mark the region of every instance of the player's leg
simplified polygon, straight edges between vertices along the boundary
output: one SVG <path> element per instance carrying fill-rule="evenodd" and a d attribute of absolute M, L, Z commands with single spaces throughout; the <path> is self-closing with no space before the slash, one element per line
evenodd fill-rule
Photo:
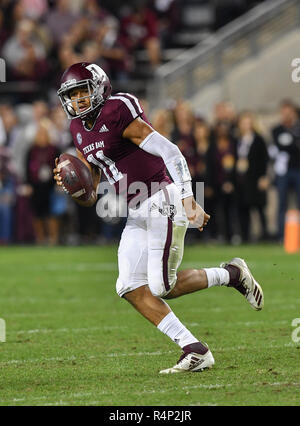
<path fill-rule="evenodd" d="M 197 339 L 181 322 L 172 311 L 166 302 L 152 294 L 148 286 L 143 286 L 125 294 L 124 297 L 137 311 L 158 328 L 161 332 L 165 334 L 183 350 L 183 353 L 176 365 L 160 372 L 164 374 L 190 371 L 194 372 L 203 370 L 212 367 L 214 363 L 214 359 L 208 347 Z"/>
<path fill-rule="evenodd" d="M 163 372 L 195 371 L 202 370 L 213 365 L 214 361 L 209 349 L 198 340 L 179 320 L 171 310 L 167 303 L 160 298 L 153 295 L 147 284 L 147 258 L 148 254 L 147 237 L 147 232 L 143 227 L 142 220 L 129 218 L 122 234 L 118 252 L 119 272 L 119 276 L 117 282 L 117 290 L 118 294 L 130 303 L 143 316 L 182 348 L 184 352 L 184 358 L 180 363 L 179 368 L 177 365 L 173 368 Z"/>
<path fill-rule="evenodd" d="M 264 298 L 262 289 L 251 273 L 245 261 L 240 258 L 233 258 L 230 262 L 221 264 L 220 268 L 189 269 L 178 272 L 175 286 L 169 293 L 164 296 L 165 299 L 172 299 L 207 288 L 215 286 L 222 286 L 233 287 L 245 297 L 253 309 L 260 310 L 264 307 Z"/>
<path fill-rule="evenodd" d="M 263 308 L 263 291 L 252 275 L 247 265 L 242 259 L 236 258 L 220 267 L 196 269 L 188 269 L 178 272 L 177 271 L 182 259 L 184 246 L 184 238 L 188 223 L 183 211 L 177 188 L 173 185 L 169 185 L 152 198 L 150 208 L 148 223 L 148 277 L 150 289 L 153 295 L 167 299 L 170 299 L 215 286 L 224 286 L 233 287 L 243 294 L 254 309 L 259 310 Z M 159 209 L 152 209 L 153 204 Z"/>
<path fill-rule="evenodd" d="M 160 298 L 155 296 L 149 289 L 147 272 L 148 264 L 148 233 L 142 219 L 129 217 L 121 237 L 118 252 L 119 275 L 116 286 L 118 295 L 123 297 L 129 302 L 147 319 L 156 326 L 169 314 L 172 312 L 167 303 Z M 194 342 L 198 340 L 192 336 L 188 342 L 184 341 L 183 343 L 187 344 Z"/>
<path fill-rule="evenodd" d="M 160 298 L 153 295 L 148 286 L 147 275 L 148 252 L 147 241 L 147 231 L 139 226 L 138 221 L 129 220 L 122 234 L 118 252 L 119 274 L 117 282 L 117 291 L 119 296 L 123 297 L 134 306 L 136 310 L 142 314 L 148 321 L 157 326 L 172 312 L 167 303 Z M 191 343 L 199 341 L 187 331 L 183 325 L 177 325 L 178 330 L 173 331 L 173 326 L 169 333 L 164 333 L 174 340 L 178 338 L 177 344 L 184 346 Z"/>
<path fill-rule="evenodd" d="M 182 216 L 181 212 L 182 206 L 180 198 L 174 199 L 172 192 L 176 192 L 176 198 L 178 190 L 174 185 L 170 185 L 159 193 L 149 199 L 147 221 L 148 251 L 148 276 L 149 290 L 147 289 L 144 295 L 148 300 L 147 305 L 151 300 L 158 306 L 161 302 L 160 298 L 165 296 L 172 288 L 177 279 L 176 277 L 177 269 L 182 259 L 184 238 L 188 223 L 186 216 Z M 188 371 L 201 371 L 206 368 L 210 368 L 214 364 L 214 360 L 209 348 L 195 337 L 181 322 L 171 310 L 163 317 L 160 322 L 155 324 L 160 331 L 167 335 L 182 348 L 183 353 L 176 365 L 170 368 L 161 371 L 161 373 L 172 373 Z M 164 314 L 168 311 L 164 308 Z M 160 300 L 156 303 L 154 299 Z M 126 297 L 133 297 L 130 294 Z"/>
<path fill-rule="evenodd" d="M 147 232 L 141 221 L 138 222 L 129 217 L 121 236 L 118 251 L 118 263 L 119 275 L 116 284 L 116 290 L 119 296 L 122 297 L 127 293 L 132 291 L 142 286 L 148 285 L 147 276 Z"/>

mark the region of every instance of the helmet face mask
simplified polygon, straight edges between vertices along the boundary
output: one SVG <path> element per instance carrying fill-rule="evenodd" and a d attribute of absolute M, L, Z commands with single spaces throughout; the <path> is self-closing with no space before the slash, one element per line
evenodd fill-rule
<path fill-rule="evenodd" d="M 66 87 L 61 87 L 58 92 L 58 95 L 61 101 L 63 107 L 69 119 L 78 118 L 82 118 L 96 108 L 101 104 L 103 100 L 102 96 L 97 96 L 95 86 L 91 80 L 84 80 L 71 84 L 64 86 Z M 72 99 L 71 92 L 72 94 L 72 89 L 82 89 L 82 92 L 85 88 L 89 94 L 87 96 L 83 96 Z M 84 101 L 89 98 L 89 106 L 82 111 L 80 111 L 80 102 Z"/>
<path fill-rule="evenodd" d="M 79 64 L 75 64 L 66 70 L 62 78 L 61 86 L 57 93 L 62 104 L 64 111 L 69 119 L 73 119 L 77 118 L 86 119 L 94 111 L 105 102 L 105 100 L 111 95 L 111 84 L 105 72 L 96 64 L 80 63 Z M 79 93 L 86 90 L 87 94 L 81 97 L 75 96 L 71 100 L 72 89 L 78 89 Z M 82 109 L 80 104 L 85 104 L 87 99 L 89 99 L 89 105 Z"/>

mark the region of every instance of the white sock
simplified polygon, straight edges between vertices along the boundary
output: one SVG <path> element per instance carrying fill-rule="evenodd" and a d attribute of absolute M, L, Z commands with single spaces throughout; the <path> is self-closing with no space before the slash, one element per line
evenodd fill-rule
<path fill-rule="evenodd" d="M 230 278 L 229 273 L 226 269 L 222 268 L 204 268 L 205 273 L 206 272 L 208 283 L 208 288 L 215 286 L 219 286 L 226 285 L 229 283 Z"/>
<path fill-rule="evenodd" d="M 182 348 L 185 346 L 200 341 L 194 337 L 191 333 L 178 319 L 173 312 L 171 312 L 165 316 L 162 321 L 158 324 L 157 328 L 163 333 L 169 337 Z"/>

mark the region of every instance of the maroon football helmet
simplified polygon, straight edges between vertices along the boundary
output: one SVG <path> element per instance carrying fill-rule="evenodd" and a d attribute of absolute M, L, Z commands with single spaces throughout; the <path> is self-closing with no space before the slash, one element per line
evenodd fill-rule
<path fill-rule="evenodd" d="M 105 72 L 98 65 L 85 62 L 73 64 L 65 71 L 61 79 L 61 86 L 57 93 L 64 109 L 69 119 L 79 118 L 84 119 L 101 105 L 102 105 L 111 94 L 112 87 L 109 79 Z M 80 112 L 76 112 L 72 104 L 70 96 L 70 90 L 76 88 L 87 88 L 89 95 L 76 99 L 77 103 L 84 98 L 90 98 L 90 107 L 87 108 Z"/>

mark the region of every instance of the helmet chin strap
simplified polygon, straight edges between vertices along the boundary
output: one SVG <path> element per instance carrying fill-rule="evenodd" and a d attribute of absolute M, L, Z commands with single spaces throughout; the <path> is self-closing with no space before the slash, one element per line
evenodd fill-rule
<path fill-rule="evenodd" d="M 99 114 L 101 109 L 102 109 L 103 104 L 101 104 L 98 106 L 92 111 L 86 114 L 85 116 L 81 117 L 81 119 L 83 122 L 87 122 L 88 121 L 92 123 L 92 126 L 94 126 L 96 119 L 97 118 Z"/>

